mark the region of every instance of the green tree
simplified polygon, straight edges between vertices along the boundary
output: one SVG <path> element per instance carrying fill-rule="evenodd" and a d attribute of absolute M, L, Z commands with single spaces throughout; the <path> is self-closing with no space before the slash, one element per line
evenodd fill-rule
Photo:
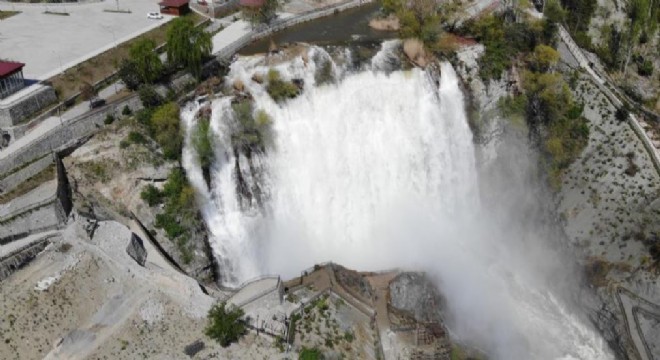
<path fill-rule="evenodd" d="M 135 62 L 129 59 L 122 59 L 118 71 L 118 75 L 126 87 L 130 90 L 137 90 L 140 86 L 142 84 L 142 80 L 138 73 L 137 66 Z"/>
<path fill-rule="evenodd" d="M 558 0 L 550 0 L 545 3 L 544 14 L 547 20 L 552 23 L 555 24 L 559 23 L 560 24 L 564 22 L 566 17 L 566 14 L 564 10 L 561 6 Z"/>
<path fill-rule="evenodd" d="M 179 106 L 175 103 L 171 102 L 163 105 L 154 112 L 150 120 L 150 128 L 153 138 L 158 142 L 162 149 L 164 157 L 172 160 L 179 159 L 182 148 L 183 140 L 180 127 L 179 112 Z"/>
<path fill-rule="evenodd" d="M 204 59 L 210 55 L 212 50 L 212 38 L 211 34 L 206 32 L 200 27 L 196 27 L 191 19 L 181 17 L 172 21 L 167 33 L 167 52 L 168 62 L 175 66 L 185 68 L 198 79 L 201 75 Z"/>
<path fill-rule="evenodd" d="M 264 0 L 262 4 L 258 5 L 258 4 L 253 5 L 243 6 L 242 11 L 243 17 L 247 20 L 254 26 L 261 24 L 267 24 L 271 22 L 276 16 L 276 12 L 282 8 L 283 2 L 282 0 Z"/>
<path fill-rule="evenodd" d="M 150 84 L 153 83 L 161 77 L 163 68 L 163 65 L 157 53 L 155 52 L 156 44 L 153 40 L 147 38 L 136 41 L 130 48 L 129 53 L 131 61 L 134 63 L 136 72 L 142 83 Z"/>
<path fill-rule="evenodd" d="M 226 347 L 233 343 L 238 341 L 247 331 L 245 323 L 243 310 L 237 307 L 227 305 L 224 301 L 215 305 L 210 310 L 207 317 L 208 317 L 209 323 L 205 330 L 205 334 L 209 337 L 217 341 L 221 346 Z"/>
<path fill-rule="evenodd" d="M 545 72 L 549 71 L 553 69 L 557 63 L 559 59 L 559 54 L 556 50 L 549 46 L 541 44 L 535 47 L 534 51 L 529 57 L 529 64 L 531 69 L 535 71 L 541 72 Z"/>
<path fill-rule="evenodd" d="M 164 101 L 162 97 L 154 88 L 153 86 L 149 85 L 142 85 L 139 89 L 138 94 L 141 101 L 144 107 L 148 109 L 152 109 L 157 107 L 161 105 Z"/>

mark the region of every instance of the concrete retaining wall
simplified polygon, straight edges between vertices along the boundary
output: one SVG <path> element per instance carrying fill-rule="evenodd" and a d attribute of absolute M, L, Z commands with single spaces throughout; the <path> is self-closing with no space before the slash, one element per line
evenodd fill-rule
<path fill-rule="evenodd" d="M 7 256 L 0 259 L 0 281 L 2 281 L 11 275 L 11 274 L 25 265 L 37 256 L 50 242 L 50 237 L 46 236 L 46 237 L 15 251 Z"/>
<path fill-rule="evenodd" d="M 44 134 L 30 144 L 18 150 L 12 155 L 0 160 L 0 174 L 7 173 L 27 163 L 53 152 L 58 152 L 73 146 L 100 130 L 104 125 L 104 121 L 109 113 L 118 118 L 126 104 L 133 111 L 137 111 L 143 107 L 137 95 L 132 95 L 126 99 L 115 102 L 86 114 L 68 121 L 63 126 L 59 126 Z"/>
<path fill-rule="evenodd" d="M 39 84 L 31 86 L 37 87 L 32 91 L 27 93 L 22 97 L 11 103 L 0 105 L 0 126 L 7 127 L 13 126 L 28 118 L 35 113 L 43 109 L 47 106 L 56 102 L 57 101 L 57 97 L 52 87 Z"/>
<path fill-rule="evenodd" d="M 58 185 L 56 179 L 44 184 L 30 192 L 4 205 L 0 209 L 0 246 L 31 234 L 49 230 L 58 229 L 65 223 L 67 215 L 58 196 Z"/>
<path fill-rule="evenodd" d="M 11 191 L 24 182 L 38 174 L 53 164 L 54 164 L 54 157 L 52 154 L 48 154 L 25 167 L 0 179 L 0 194 L 7 193 Z"/>

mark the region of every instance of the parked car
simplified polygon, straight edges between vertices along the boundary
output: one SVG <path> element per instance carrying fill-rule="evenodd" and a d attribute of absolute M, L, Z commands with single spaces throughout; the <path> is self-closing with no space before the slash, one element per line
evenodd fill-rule
<path fill-rule="evenodd" d="M 147 18 L 150 19 L 157 19 L 155 20 L 163 19 L 163 15 L 157 12 L 151 12 L 147 14 Z"/>
<path fill-rule="evenodd" d="M 95 98 L 91 100 L 90 101 L 90 109 L 93 109 L 101 107 L 105 105 L 106 104 L 106 100 L 101 98 Z"/>

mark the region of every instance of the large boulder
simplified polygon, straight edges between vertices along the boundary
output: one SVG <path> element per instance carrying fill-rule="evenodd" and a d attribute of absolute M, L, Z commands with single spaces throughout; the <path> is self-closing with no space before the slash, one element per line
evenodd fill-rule
<path fill-rule="evenodd" d="M 390 301 L 391 306 L 399 310 L 410 313 L 418 322 L 442 323 L 442 310 L 444 307 L 444 300 L 430 279 L 424 273 L 408 272 L 400 274 L 389 283 Z"/>
<path fill-rule="evenodd" d="M 131 238 L 128 245 L 126 249 L 127 254 L 137 262 L 140 266 L 144 266 L 146 262 L 147 252 L 144 246 L 142 239 L 134 233 L 132 233 Z"/>

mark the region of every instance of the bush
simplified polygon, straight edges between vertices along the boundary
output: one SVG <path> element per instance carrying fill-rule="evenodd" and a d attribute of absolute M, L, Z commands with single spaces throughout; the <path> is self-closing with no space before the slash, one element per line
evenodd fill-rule
<path fill-rule="evenodd" d="M 139 88 L 138 93 L 139 97 L 144 107 L 149 109 L 158 107 L 164 102 L 162 97 L 156 91 L 153 86 L 147 85 L 143 85 Z"/>
<path fill-rule="evenodd" d="M 616 110 L 615 116 L 617 120 L 621 121 L 625 121 L 628 119 L 629 115 L 629 111 L 624 105 Z"/>
<path fill-rule="evenodd" d="M 322 354 L 319 349 L 315 348 L 307 348 L 303 347 L 299 354 L 299 360 L 321 360 L 323 359 Z"/>
<path fill-rule="evenodd" d="M 290 82 L 282 80 L 279 72 L 275 69 L 270 69 L 268 73 L 268 84 L 266 88 L 268 93 L 274 101 L 279 102 L 288 99 L 294 98 L 299 95 L 300 91 L 297 86 Z"/>
<path fill-rule="evenodd" d="M 154 206 L 163 202 L 163 194 L 160 190 L 153 186 L 154 185 L 148 184 L 145 188 L 140 195 L 142 200 L 143 200 L 150 206 Z"/>
<path fill-rule="evenodd" d="M 113 123 L 115 119 L 113 115 L 114 114 L 107 114 L 105 119 L 104 120 L 104 124 L 108 125 Z"/>
<path fill-rule="evenodd" d="M 125 105 L 122 110 L 122 115 L 127 116 L 133 115 L 132 114 L 132 110 L 127 106 L 129 105 Z"/>
<path fill-rule="evenodd" d="M 222 347 L 226 347 L 233 343 L 238 341 L 247 331 L 245 323 L 243 319 L 244 313 L 242 309 L 234 306 L 229 306 L 224 302 L 212 306 L 207 317 L 209 321 L 204 333 L 209 337 L 217 341 Z"/>
<path fill-rule="evenodd" d="M 131 143 L 138 144 L 145 144 L 147 143 L 147 139 L 140 133 L 135 131 L 131 131 L 128 135 L 128 136 L 127 140 Z"/>
<path fill-rule="evenodd" d="M 158 142 L 162 149 L 164 157 L 171 160 L 177 160 L 180 158 L 183 144 L 183 138 L 180 127 L 179 108 L 176 103 L 167 103 L 155 110 L 149 121 L 149 127 L 153 138 Z"/>
<path fill-rule="evenodd" d="M 645 60 L 639 65 L 637 70 L 639 75 L 647 77 L 650 77 L 653 73 L 654 69 L 653 64 L 650 60 Z"/>

